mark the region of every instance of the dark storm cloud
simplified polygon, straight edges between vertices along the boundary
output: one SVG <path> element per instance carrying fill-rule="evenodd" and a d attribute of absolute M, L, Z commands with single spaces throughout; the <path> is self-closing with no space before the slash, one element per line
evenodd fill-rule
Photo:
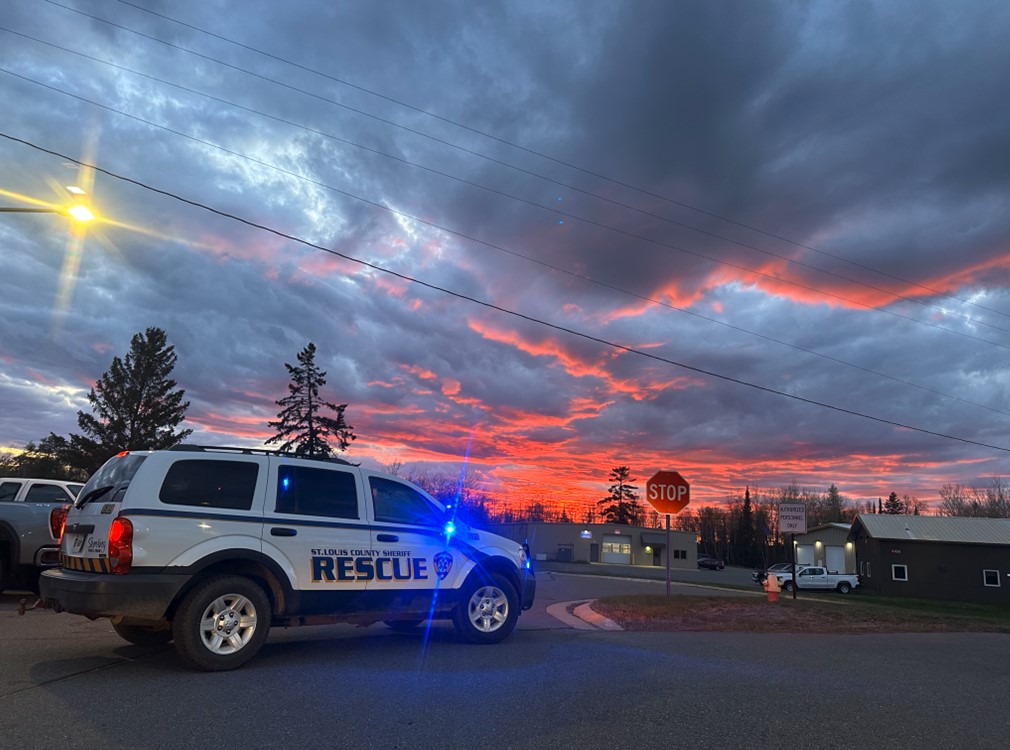
<path fill-rule="evenodd" d="M 1005 366 L 1007 297 L 1007 131 L 1008 10 L 939 3 L 321 3 L 289 7 L 253 1 L 238 16 L 228 4 L 146 3 L 145 7 L 269 52 L 269 58 L 111 0 L 73 7 L 317 95 L 312 97 L 50 5 L 15 1 L 5 21 L 10 27 L 246 107 L 241 109 L 7 34 L 3 39 L 3 67 L 162 126 L 148 124 L 0 73 L 5 131 L 334 250 L 527 315 L 766 388 L 940 431 L 1007 444 L 1002 414 L 942 394 L 1007 411 Z M 999 471 L 991 452 L 814 407 L 586 340 L 397 279 L 99 174 L 94 198 L 144 234 L 110 226 L 92 230 L 66 312 L 55 310 L 66 235 L 49 228 L 36 236 L 5 221 L 0 237 L 11 266 L 0 301 L 0 386 L 5 446 L 71 430 L 87 389 L 139 329 L 162 325 L 180 355 L 177 373 L 203 440 L 256 443 L 287 384 L 283 366 L 314 340 L 332 389 L 376 461 L 414 455 L 442 461 L 460 456 L 471 432 L 484 469 L 523 483 L 554 460 L 584 470 L 618 453 L 657 469 L 673 459 L 704 474 L 714 496 L 744 482 L 837 481 L 871 493 L 866 475 L 881 471 L 917 492 L 943 478 Z M 42 175 L 75 174 L 56 161 L 3 141 L 4 188 L 35 196 L 52 192 Z M 832 258 L 662 200 L 662 195 L 827 251 Z M 284 58 L 418 107 L 412 109 L 284 63 Z M 553 161 L 419 111 L 426 110 L 568 163 Z M 832 271 L 830 276 L 738 244 L 733 240 Z M 846 263 L 844 257 L 900 277 L 901 281 Z M 930 307 L 899 300 L 884 290 L 922 298 Z M 684 307 L 726 326 L 643 299 Z M 909 282 L 959 295 L 954 301 Z M 501 474 L 523 465 L 534 474 Z"/>

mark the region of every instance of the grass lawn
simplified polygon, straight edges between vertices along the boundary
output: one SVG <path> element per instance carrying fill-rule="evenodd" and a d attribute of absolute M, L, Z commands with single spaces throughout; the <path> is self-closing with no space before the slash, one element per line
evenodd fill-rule
<path fill-rule="evenodd" d="M 707 596 L 667 596 L 655 595 L 617 596 L 600 599 L 592 605 L 594 610 L 630 630 L 647 631 L 720 631 L 854 633 L 905 632 L 1010 632 L 1010 607 L 1001 606 L 890 598 L 865 595 L 815 594 L 800 592 L 795 602 L 789 593 L 782 592 L 777 603 L 768 603 L 765 598 L 742 599 Z"/>

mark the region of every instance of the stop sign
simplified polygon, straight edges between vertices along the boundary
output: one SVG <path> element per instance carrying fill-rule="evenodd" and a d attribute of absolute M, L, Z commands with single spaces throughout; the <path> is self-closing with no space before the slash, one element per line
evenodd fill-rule
<path fill-rule="evenodd" d="M 646 497 L 648 501 L 657 512 L 667 514 L 676 514 L 689 504 L 690 488 L 689 484 L 677 471 L 659 471 L 646 482 Z"/>

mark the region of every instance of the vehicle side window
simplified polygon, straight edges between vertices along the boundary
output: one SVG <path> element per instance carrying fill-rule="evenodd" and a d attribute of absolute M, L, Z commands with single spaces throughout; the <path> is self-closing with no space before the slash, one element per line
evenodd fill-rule
<path fill-rule="evenodd" d="M 276 512 L 353 519 L 359 518 L 357 489 L 355 475 L 350 472 L 328 469 L 321 469 L 283 465 L 279 468 L 276 505 Z"/>
<path fill-rule="evenodd" d="M 72 502 L 74 498 L 65 490 L 60 485 L 40 484 L 35 484 L 30 487 L 24 502 L 62 502 L 67 503 Z"/>
<path fill-rule="evenodd" d="M 441 512 L 422 495 L 412 488 L 397 481 L 371 476 L 369 480 L 373 503 L 375 520 L 386 522 L 437 527 L 441 527 L 444 521 Z"/>
<path fill-rule="evenodd" d="M 240 510 L 249 510 L 252 504 L 259 468 L 257 463 L 248 461 L 180 460 L 172 464 L 165 477 L 159 495 L 160 502 L 168 504 Z"/>
<path fill-rule="evenodd" d="M 0 502 L 12 502 L 17 495 L 22 483 L 18 482 L 4 482 L 0 484 Z"/>

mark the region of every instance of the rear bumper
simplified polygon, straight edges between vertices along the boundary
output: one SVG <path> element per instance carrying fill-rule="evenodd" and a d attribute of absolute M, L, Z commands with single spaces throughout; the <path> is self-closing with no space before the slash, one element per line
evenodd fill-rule
<path fill-rule="evenodd" d="M 157 574 L 137 574 L 119 575 L 73 571 L 64 569 L 46 570 L 40 578 L 40 588 L 41 598 L 56 611 L 63 611 L 86 616 L 90 618 L 111 617 L 121 617 L 138 620 L 157 621 L 164 619 L 169 607 L 179 592 L 191 578 L 187 575 Z"/>
<path fill-rule="evenodd" d="M 35 566 L 43 568 L 48 567 L 54 567 L 60 564 L 60 547 L 57 545 L 40 547 L 36 552 L 34 562 Z"/>

